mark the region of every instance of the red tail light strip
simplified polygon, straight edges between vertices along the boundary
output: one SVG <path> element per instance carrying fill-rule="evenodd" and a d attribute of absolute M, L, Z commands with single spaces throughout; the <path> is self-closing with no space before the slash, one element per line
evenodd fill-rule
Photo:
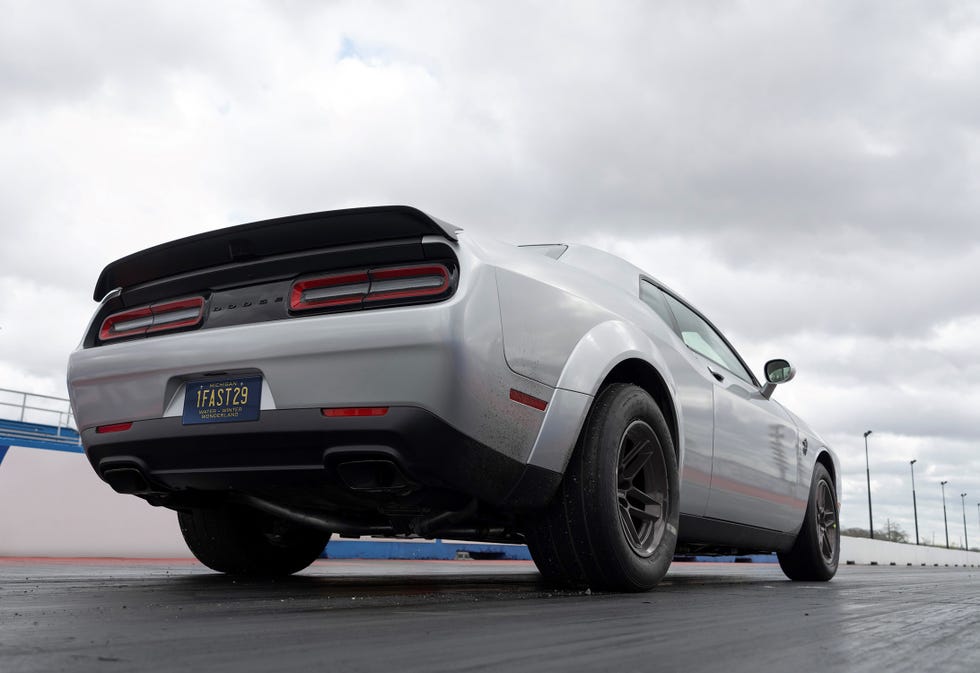
<path fill-rule="evenodd" d="M 355 304 L 359 304 L 369 291 L 370 281 L 367 271 L 350 273 L 338 274 L 302 280 L 294 283 L 290 292 L 290 310 L 298 310 L 331 307 Z"/>
<path fill-rule="evenodd" d="M 148 333 L 180 328 L 194 325 L 202 320 L 204 301 L 203 297 L 194 298 L 163 303 L 155 304 L 150 307 L 154 317 L 152 326 L 147 329 Z"/>
<path fill-rule="evenodd" d="M 388 407 L 355 407 L 353 408 L 325 408 L 321 409 L 322 415 L 326 417 L 374 417 L 387 415 Z"/>
<path fill-rule="evenodd" d="M 409 266 L 368 270 L 301 279 L 293 284 L 290 294 L 290 311 L 301 311 L 344 306 L 356 306 L 364 303 L 414 298 L 435 297 L 446 293 L 450 287 L 450 273 L 447 267 L 441 264 L 422 264 Z"/>
<path fill-rule="evenodd" d="M 150 307 L 146 306 L 128 311 L 111 315 L 104 320 L 100 330 L 100 339 L 104 341 L 119 338 L 145 333 L 146 329 L 153 323 L 153 315 Z"/>
<path fill-rule="evenodd" d="M 449 288 L 449 271 L 444 265 L 433 265 L 377 270 L 370 271 L 371 283 L 370 291 L 364 301 L 377 301 L 415 297 L 433 296 L 441 294 Z"/>
<path fill-rule="evenodd" d="M 103 321 L 99 334 L 100 341 L 105 341 L 192 326 L 201 322 L 203 316 L 204 298 L 200 297 L 189 298 L 159 303 L 125 311 L 111 315 Z"/>

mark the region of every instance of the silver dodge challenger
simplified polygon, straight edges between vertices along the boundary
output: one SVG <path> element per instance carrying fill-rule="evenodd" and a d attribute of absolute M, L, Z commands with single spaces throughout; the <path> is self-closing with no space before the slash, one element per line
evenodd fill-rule
<path fill-rule="evenodd" d="M 577 245 L 508 245 L 448 224 L 411 207 L 391 206 L 330 211 L 245 224 L 168 242 L 117 260 L 102 270 L 93 295 L 99 306 L 67 368 L 70 396 L 87 457 L 98 475 L 115 490 L 176 511 L 187 546 L 202 563 L 223 574 L 272 576 L 303 570 L 322 553 L 331 535 L 442 538 L 525 543 L 548 583 L 619 591 L 647 591 L 661 580 L 675 555 L 776 552 L 784 573 L 793 580 L 828 581 L 836 572 L 839 554 L 837 458 L 815 432 L 771 397 L 796 371 L 785 359 L 768 361 L 761 384 L 724 336 L 693 306 L 648 273 L 611 254 Z"/>

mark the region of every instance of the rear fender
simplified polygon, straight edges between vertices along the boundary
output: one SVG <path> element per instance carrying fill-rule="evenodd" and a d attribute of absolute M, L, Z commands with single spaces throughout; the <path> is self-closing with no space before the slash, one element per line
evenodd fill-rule
<path fill-rule="evenodd" d="M 610 373 L 619 363 L 632 359 L 645 361 L 655 368 L 665 381 L 677 418 L 678 427 L 682 427 L 681 409 L 676 404 L 675 392 L 676 387 L 659 350 L 648 336 L 634 326 L 620 320 L 610 320 L 597 325 L 582 337 L 572 351 L 559 377 L 557 388 L 547 411 L 529 458 L 529 464 L 563 473 L 576 443 L 591 405 L 600 388 Z M 683 457 L 683 436 L 678 438 L 679 466 Z"/>

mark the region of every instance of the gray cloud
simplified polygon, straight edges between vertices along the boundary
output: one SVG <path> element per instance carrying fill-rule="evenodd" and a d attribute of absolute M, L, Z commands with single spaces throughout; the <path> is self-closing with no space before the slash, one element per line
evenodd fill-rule
<path fill-rule="evenodd" d="M 863 244 L 836 253 L 832 242 L 826 247 L 816 241 L 803 245 L 789 241 L 760 243 L 754 254 L 771 259 L 771 263 L 741 263 L 728 251 L 719 249 L 725 237 L 694 234 L 631 240 L 612 232 L 587 237 L 585 241 L 620 255 L 656 276 L 708 312 L 718 325 L 754 341 L 778 335 L 815 334 L 831 338 L 841 335 L 878 337 L 882 339 L 925 338 L 954 318 L 980 315 L 980 297 L 973 289 L 980 285 L 980 245 L 973 243 L 941 254 L 924 252 L 913 245 L 903 250 L 891 250 Z"/>

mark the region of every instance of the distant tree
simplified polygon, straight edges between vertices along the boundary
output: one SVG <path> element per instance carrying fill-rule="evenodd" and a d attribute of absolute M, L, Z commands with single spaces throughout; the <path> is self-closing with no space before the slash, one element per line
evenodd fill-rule
<path fill-rule="evenodd" d="M 842 535 L 852 537 L 867 538 L 869 537 L 868 530 L 862 528 L 857 527 L 851 528 L 842 529 L 841 532 Z"/>
<path fill-rule="evenodd" d="M 875 539 L 879 540 L 902 543 L 906 543 L 910 542 L 909 536 L 905 532 L 899 525 L 888 522 L 885 529 L 875 529 Z M 864 529 L 859 527 L 841 529 L 841 534 L 849 537 L 868 538 L 869 536 L 868 529 Z"/>
<path fill-rule="evenodd" d="M 905 543 L 909 543 L 909 536 L 897 523 L 893 524 L 889 521 L 887 521 L 886 529 L 882 530 L 876 530 L 875 535 L 876 539 L 880 539 L 892 542 Z"/>

